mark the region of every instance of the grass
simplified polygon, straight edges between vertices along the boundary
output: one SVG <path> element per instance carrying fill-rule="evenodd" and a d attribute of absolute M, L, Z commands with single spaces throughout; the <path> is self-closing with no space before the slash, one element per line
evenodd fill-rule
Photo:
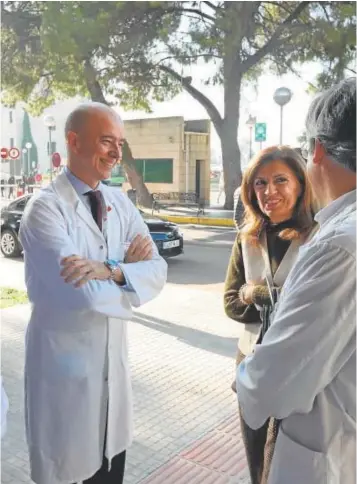
<path fill-rule="evenodd" d="M 28 299 L 26 291 L 20 291 L 16 289 L 4 287 L 0 287 L 0 309 L 4 309 L 19 304 L 25 304 L 29 302 Z"/>

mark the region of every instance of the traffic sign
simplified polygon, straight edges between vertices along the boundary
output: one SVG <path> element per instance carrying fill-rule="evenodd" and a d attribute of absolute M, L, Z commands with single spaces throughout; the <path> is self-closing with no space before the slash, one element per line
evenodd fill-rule
<path fill-rule="evenodd" d="M 255 126 L 255 141 L 258 142 L 266 141 L 266 123 L 256 123 Z"/>
<path fill-rule="evenodd" d="M 38 182 L 38 183 L 42 181 L 42 175 L 40 174 L 36 174 L 35 177 L 36 182 Z"/>
<path fill-rule="evenodd" d="M 1 158 L 5 159 L 8 158 L 8 154 L 9 154 L 7 149 L 5 148 L 1 148 Z"/>
<path fill-rule="evenodd" d="M 15 159 L 19 158 L 20 154 L 20 153 L 19 149 L 18 149 L 14 147 L 9 150 L 9 155 L 11 159 Z"/>
<path fill-rule="evenodd" d="M 52 156 L 52 163 L 55 168 L 58 168 L 60 166 L 61 162 L 61 157 L 59 153 L 55 152 Z"/>

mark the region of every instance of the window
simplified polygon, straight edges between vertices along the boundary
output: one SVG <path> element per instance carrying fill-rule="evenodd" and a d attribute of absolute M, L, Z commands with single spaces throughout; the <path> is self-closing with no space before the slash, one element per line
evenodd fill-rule
<path fill-rule="evenodd" d="M 13 122 L 13 111 L 10 110 L 9 113 L 9 121 L 11 125 Z"/>
<path fill-rule="evenodd" d="M 29 197 L 25 197 L 18 202 L 17 203 L 14 207 L 13 209 L 16 210 L 20 211 L 24 211 L 26 205 L 29 200 Z"/>
<path fill-rule="evenodd" d="M 173 159 L 136 159 L 135 164 L 138 171 L 143 177 L 143 182 L 154 183 L 173 183 Z"/>
<path fill-rule="evenodd" d="M 112 177 L 125 177 L 125 171 L 123 165 L 122 166 L 119 162 L 117 165 L 115 165 L 112 171 Z"/>
<path fill-rule="evenodd" d="M 13 148 L 14 146 L 14 138 L 10 138 L 10 148 Z"/>

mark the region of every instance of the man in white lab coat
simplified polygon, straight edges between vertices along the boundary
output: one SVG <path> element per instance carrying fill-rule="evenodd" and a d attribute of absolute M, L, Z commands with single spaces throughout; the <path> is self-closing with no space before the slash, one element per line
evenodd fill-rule
<path fill-rule="evenodd" d="M 108 178 L 114 165 L 121 159 L 124 138 L 123 123 L 114 110 L 98 102 L 79 106 L 68 118 L 65 130 L 68 154 L 68 166 L 51 185 L 32 198 L 23 216 L 20 235 L 25 257 L 25 278 L 32 309 L 26 337 L 25 390 L 26 433 L 30 456 L 31 476 L 35 484 L 67 484 L 83 482 L 87 484 L 123 483 L 126 450 L 132 441 L 132 395 L 128 359 L 127 322 L 131 318 L 132 310 L 157 296 L 163 287 L 167 277 L 167 265 L 159 255 L 140 214 L 126 195 L 118 189 L 106 186 L 100 181 Z"/>
<path fill-rule="evenodd" d="M 253 429 L 261 427 L 270 416 L 281 420 L 281 422 L 268 482 L 272 484 L 356 484 L 356 236 L 356 87 L 355 78 L 343 82 L 318 96 L 310 106 L 306 126 L 309 143 L 308 172 L 321 209 L 315 217 L 320 227 L 314 238 L 300 249 L 299 257 L 285 284 L 270 328 L 252 356 L 246 358 L 237 371 L 237 391 L 244 419 Z"/>

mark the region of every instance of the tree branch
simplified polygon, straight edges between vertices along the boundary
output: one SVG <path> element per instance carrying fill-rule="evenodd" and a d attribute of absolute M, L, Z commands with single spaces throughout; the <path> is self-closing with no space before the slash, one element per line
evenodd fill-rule
<path fill-rule="evenodd" d="M 173 11 L 184 13 L 190 13 L 195 14 L 202 18 L 210 21 L 214 23 L 216 20 L 214 17 L 201 11 L 202 10 L 191 8 L 176 8 L 174 7 Z M 167 10 L 166 14 L 168 12 Z"/>
<path fill-rule="evenodd" d="M 212 3 L 213 2 L 208 1 L 204 1 L 201 3 L 203 3 L 212 9 L 216 11 L 220 8 Z"/>
<path fill-rule="evenodd" d="M 211 119 L 219 135 L 222 129 L 223 120 L 219 112 L 212 102 L 202 93 L 197 89 L 191 85 L 191 81 L 187 78 L 183 77 L 170 67 L 169 66 L 161 65 L 159 69 L 168 74 L 175 79 L 181 83 L 185 90 L 205 108 Z"/>
<path fill-rule="evenodd" d="M 221 59 L 221 56 L 220 56 L 213 54 L 207 54 L 201 53 L 203 54 L 189 55 L 182 55 L 178 57 L 176 56 L 168 56 L 159 60 L 158 62 L 153 65 L 156 66 L 160 66 L 161 63 L 167 60 L 172 60 L 179 61 L 182 59 L 189 59 L 208 58 L 214 58 Z"/>
<path fill-rule="evenodd" d="M 291 22 L 297 18 L 310 4 L 312 2 L 306 1 L 302 1 L 296 8 L 277 28 L 274 33 L 264 46 L 259 49 L 256 53 L 251 56 L 245 61 L 242 64 L 243 71 L 246 72 L 260 61 L 280 43 L 280 37 L 283 32 L 290 26 Z"/>
<path fill-rule="evenodd" d="M 327 6 L 325 6 L 323 1 L 319 1 L 321 2 L 318 2 L 320 6 L 324 12 L 327 20 L 330 24 L 332 23 L 326 7 Z"/>
<path fill-rule="evenodd" d="M 98 102 L 109 105 L 105 98 L 103 91 L 97 79 L 97 73 L 95 69 L 91 63 L 90 59 L 86 58 L 87 59 L 83 59 L 84 63 L 84 73 L 86 84 L 92 100 Z"/>
<path fill-rule="evenodd" d="M 353 69 L 349 67 L 344 68 L 348 71 L 349 71 L 354 74 L 356 75 L 357 74 L 356 70 Z"/>

